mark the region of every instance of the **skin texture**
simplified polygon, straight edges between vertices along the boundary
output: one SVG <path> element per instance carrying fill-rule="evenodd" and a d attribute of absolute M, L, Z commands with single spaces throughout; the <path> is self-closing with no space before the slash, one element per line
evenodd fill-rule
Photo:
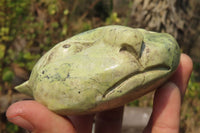
<path fill-rule="evenodd" d="M 176 69 L 179 63 L 180 53 L 179 47 L 175 39 L 171 35 L 164 33 L 157 33 L 148 31 L 141 29 L 135 29 L 123 26 L 105 26 L 76 35 L 58 44 L 43 56 L 41 58 L 34 67 L 29 80 L 16 88 L 20 92 L 33 96 L 35 100 L 57 113 L 63 115 L 89 114 L 122 106 L 127 103 L 155 89 L 168 79 Z"/>
<path fill-rule="evenodd" d="M 180 113 L 181 102 L 183 99 L 192 69 L 192 62 L 190 58 L 186 55 L 182 53 L 180 63 L 178 68 L 171 78 L 162 86 L 158 89 L 157 89 L 155 94 L 154 99 L 153 111 L 151 117 L 147 126 L 144 130 L 144 133 L 179 133 L 179 129 Z M 9 107 L 6 114 L 9 121 L 26 129 L 34 133 L 55 133 L 59 132 L 64 133 L 91 133 L 92 124 L 94 115 L 93 115 L 62 117 L 50 111 L 45 107 L 35 101 L 22 101 L 14 104 Z M 95 133 L 120 133 L 122 120 L 123 107 L 115 109 L 98 113 L 96 119 L 96 126 Z"/>

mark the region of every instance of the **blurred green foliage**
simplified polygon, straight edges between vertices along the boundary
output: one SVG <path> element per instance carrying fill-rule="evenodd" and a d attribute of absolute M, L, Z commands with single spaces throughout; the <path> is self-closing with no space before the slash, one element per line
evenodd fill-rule
<path fill-rule="evenodd" d="M 193 72 L 190 79 L 188 86 L 188 89 L 186 93 L 186 97 L 189 98 L 198 98 L 200 101 L 200 83 L 196 81 L 196 78 L 194 72 Z"/>
<path fill-rule="evenodd" d="M 182 113 L 181 117 L 181 121 L 182 121 L 180 126 L 181 128 L 180 132 L 193 132 L 195 133 L 199 132 L 200 121 L 200 91 L 199 72 L 195 71 L 193 71 L 193 72 L 189 81 L 189 82 L 184 99 L 182 106 L 181 113 Z M 194 63 L 194 69 L 196 70 L 200 70 L 199 67 L 199 63 Z"/>
<path fill-rule="evenodd" d="M 4 82 L 11 82 L 13 80 L 14 76 L 14 74 L 10 69 L 6 68 L 3 70 L 2 79 Z"/>
<path fill-rule="evenodd" d="M 2 77 L 2 80 L 0 80 L 1 83 L 3 79 L 4 82 L 11 82 L 13 78 L 13 74 L 12 70 L 8 70 L 8 69 L 10 66 L 11 62 L 13 62 L 15 58 L 16 54 L 11 47 L 12 47 L 12 43 L 16 36 L 20 30 L 20 27 L 17 25 L 21 25 L 21 23 L 25 20 L 28 13 L 29 12 L 25 11 L 30 3 L 30 1 L 22 0 L 12 1 L 14 0 L 1 0 L 0 3 L 0 61 L 1 59 L 0 66 L 0 77 Z"/>
<path fill-rule="evenodd" d="M 88 11 L 90 10 L 85 10 L 88 5 L 80 8 L 81 11 L 84 11 L 83 14 L 75 14 L 79 8 L 79 6 L 77 2 L 50 0 L 33 0 L 29 1 L 25 0 L 19 0 L 15 1 L 11 0 L 2 0 L 0 3 L 0 60 L 1 58 L 0 66 L 0 85 L 3 86 L 5 82 L 10 83 L 12 82 L 14 73 L 11 66 L 13 63 L 23 68 L 29 72 L 31 71 L 36 61 L 47 51 L 54 45 L 59 42 L 66 39 L 66 38 L 79 32 L 82 32 L 94 28 L 96 22 L 90 21 L 85 16 L 96 15 L 101 17 L 104 16 L 108 16 L 105 21 L 103 20 L 97 21 L 102 24 L 120 24 L 120 19 L 118 17 L 116 12 L 109 12 L 112 11 L 111 6 L 104 7 L 103 2 L 99 2 L 100 4 L 93 5 L 95 9 L 100 10 L 105 14 L 92 13 Z M 83 2 L 78 3 L 83 5 Z M 105 11 L 101 10 L 105 8 Z"/>
<path fill-rule="evenodd" d="M 5 46 L 0 44 L 0 60 L 2 60 L 4 56 L 5 52 Z"/>
<path fill-rule="evenodd" d="M 5 82 L 11 83 L 13 78 L 14 72 L 13 73 L 10 65 L 14 63 L 17 64 L 30 72 L 35 63 L 43 53 L 44 53 L 49 49 L 56 43 L 60 41 L 65 39 L 68 31 L 68 22 L 67 22 L 69 11 L 65 6 L 55 0 L 40 0 L 42 1 L 34 0 L 29 1 L 25 0 L 19 0 L 15 1 L 11 0 L 1 0 L 0 3 L 0 61 L 0 85 L 3 87 Z"/>
<path fill-rule="evenodd" d="M 8 124 L 7 122 L 6 128 L 6 132 L 9 133 L 15 133 L 19 131 L 19 127 L 15 125 L 14 124 L 9 122 Z"/>
<path fill-rule="evenodd" d="M 121 21 L 116 12 L 112 12 L 108 18 L 106 19 L 106 23 L 107 25 L 114 24 L 119 24 Z"/>

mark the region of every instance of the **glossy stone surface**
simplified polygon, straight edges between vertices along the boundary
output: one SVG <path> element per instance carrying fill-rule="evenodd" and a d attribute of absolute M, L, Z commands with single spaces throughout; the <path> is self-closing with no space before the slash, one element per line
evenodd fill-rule
<path fill-rule="evenodd" d="M 33 96 L 35 100 L 43 104 L 56 113 L 64 115 L 73 114 L 86 114 L 117 107 L 137 98 L 155 89 L 169 78 L 169 77 L 176 69 L 179 63 L 180 53 L 179 47 L 175 39 L 171 35 L 164 33 L 157 33 L 148 31 L 141 29 L 135 29 L 123 26 L 114 25 L 102 27 L 79 34 L 59 43 L 44 55 L 41 58 L 34 67 L 29 80 L 16 88 L 20 92 Z"/>

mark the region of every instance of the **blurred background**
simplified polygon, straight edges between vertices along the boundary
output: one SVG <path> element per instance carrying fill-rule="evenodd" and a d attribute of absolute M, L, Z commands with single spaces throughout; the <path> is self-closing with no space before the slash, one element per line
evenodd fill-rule
<path fill-rule="evenodd" d="M 21 99 L 28 99 L 30 98 L 16 92 L 13 88 L 17 85 L 28 79 L 31 71 L 35 63 L 42 55 L 56 44 L 78 33 L 101 26 L 115 24 L 133 27 L 138 27 L 153 31 L 170 33 L 172 35 L 176 38 L 181 48 L 182 52 L 187 54 L 193 59 L 194 67 L 181 111 L 181 120 L 180 133 L 197 133 L 200 129 L 200 7 L 200 0 L 0 0 L 0 133 L 19 133 L 23 132 L 22 129 L 10 123 L 6 120 L 5 113 L 8 106 L 12 103 Z M 145 107 L 152 107 L 153 101 L 152 102 L 153 92 L 143 97 L 128 104 L 128 106 Z"/>

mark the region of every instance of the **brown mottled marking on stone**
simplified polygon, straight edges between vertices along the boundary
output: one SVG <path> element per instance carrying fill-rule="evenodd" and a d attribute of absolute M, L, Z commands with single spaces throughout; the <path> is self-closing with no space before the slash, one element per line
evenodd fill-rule
<path fill-rule="evenodd" d="M 63 44 L 63 48 L 68 48 L 72 45 L 69 44 L 65 44 L 64 46 Z"/>
<path fill-rule="evenodd" d="M 51 60 L 54 54 L 54 52 L 51 52 L 49 56 L 48 57 L 47 62 L 48 64 Z"/>
<path fill-rule="evenodd" d="M 134 36 L 137 40 L 137 36 L 135 35 Z"/>

